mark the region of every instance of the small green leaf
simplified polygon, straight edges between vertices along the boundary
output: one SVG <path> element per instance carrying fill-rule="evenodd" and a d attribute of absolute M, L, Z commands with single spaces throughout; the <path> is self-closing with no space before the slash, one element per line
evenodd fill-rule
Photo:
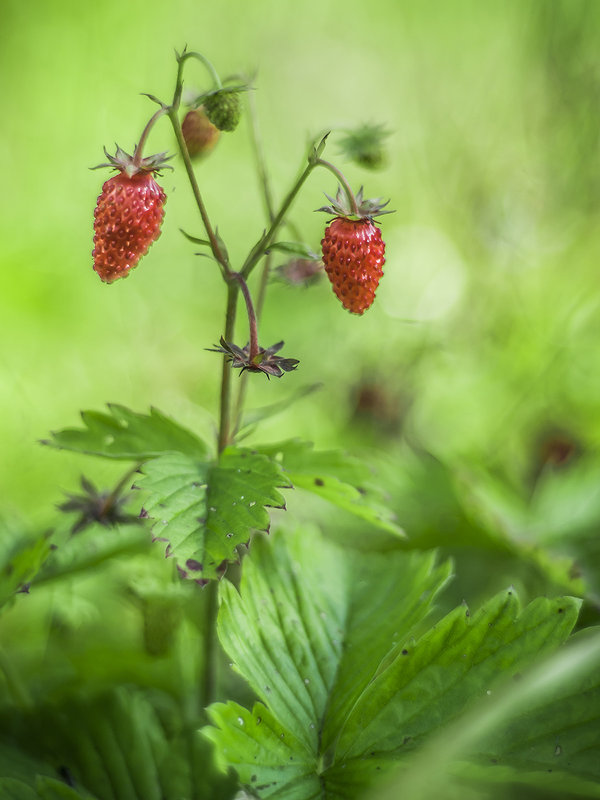
<path fill-rule="evenodd" d="M 190 431 L 163 414 L 155 408 L 151 408 L 149 415 L 134 412 L 121 405 L 108 404 L 109 413 L 83 411 L 81 415 L 85 428 L 67 429 L 51 433 L 52 439 L 42 442 L 52 447 L 90 454 L 113 459 L 141 461 L 152 458 L 164 453 L 176 451 L 202 458 L 207 454 L 207 445 Z"/>
<path fill-rule="evenodd" d="M 53 553 L 36 576 L 33 582 L 35 589 L 43 584 L 71 576 L 95 570 L 110 559 L 125 559 L 133 555 L 147 552 L 152 545 L 146 529 L 139 525 L 122 525 L 115 529 L 101 527 L 96 525 L 76 536 L 72 536 Z"/>
<path fill-rule="evenodd" d="M 265 251 L 267 254 L 273 250 L 287 254 L 294 255 L 309 259 L 315 259 L 319 257 L 310 246 L 301 242 L 289 242 L 277 242 L 270 244 L 267 250 Z"/>
<path fill-rule="evenodd" d="M 167 554 L 175 557 L 183 575 L 190 578 L 204 580 L 217 577 L 221 562 L 237 560 L 235 548 L 248 541 L 253 531 L 266 531 L 271 523 L 266 507 L 285 507 L 285 501 L 278 489 L 290 485 L 280 467 L 266 456 L 250 450 L 231 447 L 224 451 L 217 462 L 201 461 L 180 453 L 165 455 L 147 463 L 143 469 L 143 476 L 138 483 L 149 495 L 144 507 L 147 514 L 156 520 L 152 531 L 156 539 L 168 542 Z"/>
<path fill-rule="evenodd" d="M 13 543 L 4 535 L 0 538 L 6 551 L 0 554 L 0 607 L 13 598 L 18 591 L 27 591 L 30 583 L 40 571 L 51 551 L 51 542 L 48 533 L 31 540 L 20 539 Z"/>
<path fill-rule="evenodd" d="M 185 238 L 194 243 L 202 246 L 206 246 L 211 247 L 211 241 L 200 238 L 195 237 L 189 234 L 184 230 L 180 228 L 180 232 L 185 236 Z"/>
<path fill-rule="evenodd" d="M 311 443 L 295 440 L 256 448 L 280 463 L 294 487 L 304 489 L 380 528 L 401 537 L 405 535 L 402 529 L 396 524 L 394 515 L 382 502 L 381 493 L 374 483 L 374 475 L 363 461 L 339 451 L 314 451 Z"/>
<path fill-rule="evenodd" d="M 321 389 L 323 385 L 322 383 L 315 383 L 302 387 L 283 400 L 273 404 L 256 409 L 248 411 L 244 416 L 240 431 L 241 432 L 251 426 L 255 425 L 264 420 L 272 417 L 287 410 L 291 406 L 300 400 Z"/>

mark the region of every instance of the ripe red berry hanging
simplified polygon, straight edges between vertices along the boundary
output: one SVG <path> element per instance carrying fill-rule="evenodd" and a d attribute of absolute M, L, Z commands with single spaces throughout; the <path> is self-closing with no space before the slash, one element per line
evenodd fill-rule
<path fill-rule="evenodd" d="M 103 282 L 110 283 L 129 274 L 159 235 L 164 214 L 165 194 L 154 178 L 154 174 L 162 168 L 166 159 L 164 153 L 142 158 L 129 155 L 118 147 L 115 157 L 106 153 L 109 163 L 100 166 L 114 167 L 119 173 L 106 181 L 98 198 L 94 216 L 94 269 Z"/>
<path fill-rule="evenodd" d="M 337 216 L 326 228 L 321 244 L 323 263 L 334 292 L 344 307 L 352 313 L 361 315 L 373 304 L 385 261 L 385 245 L 379 228 L 373 219 L 375 216 L 391 212 L 383 210 L 386 203 L 382 203 L 378 200 L 363 200 L 362 188 L 352 204 L 344 191 L 338 190 L 335 200 L 327 195 L 332 205 L 318 209 Z"/>

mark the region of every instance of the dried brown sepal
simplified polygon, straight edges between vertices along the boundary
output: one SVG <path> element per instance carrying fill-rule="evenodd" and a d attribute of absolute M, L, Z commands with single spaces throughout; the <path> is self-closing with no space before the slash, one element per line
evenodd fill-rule
<path fill-rule="evenodd" d="M 90 480 L 81 476 L 81 486 L 83 490 L 82 494 L 66 493 L 67 500 L 58 506 L 59 510 L 66 513 L 79 512 L 79 517 L 70 530 L 72 535 L 77 534 L 90 525 L 96 523 L 109 527 L 119 524 L 126 524 L 139 523 L 139 518 L 124 511 L 123 507 L 127 501 L 127 497 L 114 490 L 108 491 L 99 491 Z"/>
<path fill-rule="evenodd" d="M 285 358 L 275 355 L 284 345 L 283 340 L 267 348 L 259 348 L 257 354 L 251 357 L 249 344 L 242 348 L 232 343 L 227 342 L 221 337 L 219 346 L 206 349 L 212 352 L 222 353 L 231 364 L 232 368 L 239 368 L 242 374 L 246 370 L 252 372 L 261 372 L 267 375 L 267 378 L 273 377 L 282 377 L 283 373 L 295 370 L 300 361 L 292 358 Z"/>
<path fill-rule="evenodd" d="M 324 272 L 324 268 L 322 260 L 318 258 L 293 258 L 285 264 L 278 266 L 274 271 L 274 278 L 278 280 L 293 286 L 309 286 L 318 281 L 322 276 Z"/>

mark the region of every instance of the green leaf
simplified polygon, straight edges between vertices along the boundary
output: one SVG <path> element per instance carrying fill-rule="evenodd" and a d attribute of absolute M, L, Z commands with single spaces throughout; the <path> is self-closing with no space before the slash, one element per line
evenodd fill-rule
<path fill-rule="evenodd" d="M 4 800 L 39 800 L 39 796 L 35 790 L 25 783 L 17 779 L 9 778 L 0 778 L 0 796 Z"/>
<path fill-rule="evenodd" d="M 82 573 L 96 570 L 107 561 L 111 559 L 124 559 L 133 555 L 147 552 L 152 546 L 147 530 L 139 525 L 121 525 L 116 528 L 108 528 L 98 525 L 93 525 L 85 531 L 70 538 L 55 551 L 45 563 L 33 581 L 34 589 L 46 583 Z"/>
<path fill-rule="evenodd" d="M 163 414 L 155 408 L 151 408 L 149 415 L 134 412 L 121 405 L 108 404 L 109 413 L 83 411 L 81 415 L 85 428 L 67 429 L 51 433 L 51 439 L 43 442 L 49 446 L 113 459 L 143 461 L 165 453 L 175 451 L 202 458 L 206 456 L 208 450 L 206 444 L 190 431 Z"/>
<path fill-rule="evenodd" d="M 409 796 L 414 800 L 425 800 L 451 787 L 459 798 L 466 787 L 482 789 L 486 798 L 495 796 L 493 787 L 512 786 L 519 785 L 535 787 L 549 797 L 600 797 L 599 723 L 600 719 L 600 630 L 589 629 L 574 636 L 569 642 L 516 681 L 510 681 L 497 692 L 474 705 L 470 712 L 432 738 L 407 766 L 395 776 L 384 793 L 373 795 L 374 800 L 394 800 L 399 796 Z M 431 763 L 436 763 L 436 770 L 432 772 Z"/>
<path fill-rule="evenodd" d="M 470 700 L 485 696 L 498 676 L 525 666 L 541 653 L 560 645 L 575 624 L 580 602 L 570 598 L 548 599 L 539 597 L 520 613 L 520 604 L 513 589 L 496 596 L 472 617 L 466 605 L 456 609 L 416 642 L 406 642 L 397 648 L 374 681 L 367 687 L 346 721 L 340 739 L 338 751 L 345 759 L 363 756 L 369 752 L 398 752 L 407 744 L 416 745 L 433 730 L 457 715 Z"/>
<path fill-rule="evenodd" d="M 145 464 L 139 486 L 149 493 L 144 511 L 156 521 L 152 530 L 156 539 L 168 542 L 167 554 L 175 557 L 184 577 L 203 580 L 217 577 L 220 565 L 225 561 L 237 560 L 236 547 L 247 542 L 254 530 L 267 531 L 271 520 L 265 507 L 285 507 L 284 498 L 277 489 L 290 485 L 280 467 L 266 456 L 250 450 L 231 447 L 224 451 L 217 462 L 205 462 L 179 453 L 162 456 Z"/>
<path fill-rule="evenodd" d="M 51 541 L 47 533 L 32 540 L 21 538 L 14 541 L 12 532 L 2 531 L 0 535 L 0 542 L 3 550 L 0 554 L 0 607 L 15 597 L 16 593 L 20 591 L 28 591 L 29 585 L 39 572 L 51 552 Z"/>
<path fill-rule="evenodd" d="M 301 786 L 313 784 L 318 761 L 335 743 L 341 723 L 395 641 L 400 641 L 430 613 L 432 601 L 449 576 L 449 565 L 435 566 L 433 555 L 416 553 L 362 554 L 344 553 L 313 532 L 301 530 L 287 540 L 280 534 L 271 541 L 256 540 L 250 558 L 245 560 L 240 596 L 232 585 L 224 581 L 220 588 L 222 605 L 219 616 L 219 635 L 223 646 L 263 703 L 255 706 L 251 718 L 237 704 L 211 707 L 212 719 L 224 721 L 220 731 L 208 728 L 205 732 L 249 786 L 273 783 L 273 790 L 260 795 L 288 797 L 298 779 Z M 291 751 L 276 769 L 278 755 L 273 753 L 273 741 Z M 299 778 L 299 764 L 305 765 Z"/>
<path fill-rule="evenodd" d="M 377 527 L 399 536 L 405 535 L 402 529 L 396 524 L 393 513 L 383 504 L 380 491 L 374 483 L 374 476 L 364 461 L 346 454 L 341 451 L 314 451 L 311 443 L 298 440 L 292 440 L 281 443 L 258 447 L 259 451 L 276 460 L 281 465 L 294 487 L 304 489 L 351 513 Z"/>
<path fill-rule="evenodd" d="M 247 680 L 259 698 L 251 713 L 235 703 L 213 705 L 208 711 L 215 726 L 202 733 L 216 744 L 222 766 L 235 767 L 242 781 L 264 798 L 352 798 L 376 783 L 400 761 L 407 763 L 429 738 L 477 703 L 486 703 L 496 691 L 499 678 L 519 675 L 535 660 L 562 644 L 575 623 L 580 603 L 572 598 L 539 598 L 522 610 L 513 590 L 502 592 L 471 617 L 465 605 L 456 609 L 423 634 L 424 622 L 436 594 L 448 579 L 448 567 L 435 567 L 432 556 L 419 553 L 357 554 L 334 547 L 307 530 L 256 542 L 245 566 L 240 592 L 225 581 L 220 588 L 219 636 L 237 671 Z M 545 709 L 544 747 L 555 747 L 552 708 Z M 584 726 L 599 716 L 600 697 L 590 697 Z M 579 741 L 579 748 L 599 745 L 598 725 Z M 521 765 L 539 771 L 524 748 Z M 589 687 L 577 682 L 570 688 L 579 695 Z M 498 742 L 485 757 L 502 754 Z M 520 723 L 523 735 L 530 724 L 525 717 Z"/>
<path fill-rule="evenodd" d="M 313 259 L 317 258 L 317 256 L 309 245 L 301 242 L 276 242 L 269 245 L 268 249 L 264 252 L 268 253 L 273 250 L 287 254 L 300 256 L 301 258 Z"/>
<path fill-rule="evenodd" d="M 190 241 L 196 244 L 203 246 L 211 247 L 211 241 L 204 239 L 195 237 L 189 234 L 184 230 L 180 227 L 180 232 Z"/>
<path fill-rule="evenodd" d="M 243 422 L 240 428 L 240 432 L 266 419 L 274 416 L 285 411 L 292 405 L 298 401 L 321 389 L 323 385 L 322 383 L 316 383 L 302 387 L 283 400 L 257 409 L 251 410 L 244 414 Z"/>
<path fill-rule="evenodd" d="M 142 691 L 119 687 L 101 695 L 91 696 L 80 693 L 67 695 L 60 707 L 50 703 L 25 715 L 21 714 L 22 731 L 26 744 L 42 750 L 50 763 L 67 765 L 75 790 L 48 778 L 38 778 L 32 798 L 44 800 L 74 800 L 79 797 L 102 800 L 179 800 L 192 797 L 198 800 L 214 800 L 233 797 L 234 782 L 217 772 L 207 745 L 196 733 L 197 721 L 191 719 L 189 727 L 184 726 L 180 707 L 168 696 L 156 695 L 164 722 Z"/>
<path fill-rule="evenodd" d="M 86 791 L 77 791 L 63 782 L 50 778 L 42 778 L 38 777 L 36 781 L 36 788 L 39 800 L 96 800 L 95 796 L 90 794 Z"/>

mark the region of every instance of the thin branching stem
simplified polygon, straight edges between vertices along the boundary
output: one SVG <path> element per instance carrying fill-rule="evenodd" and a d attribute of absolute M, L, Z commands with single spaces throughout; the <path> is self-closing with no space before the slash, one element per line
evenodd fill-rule
<path fill-rule="evenodd" d="M 275 216 L 269 227 L 250 252 L 240 272 L 244 278 L 247 278 L 262 257 L 269 246 L 283 221 L 285 216 L 297 195 L 314 168 L 315 164 L 309 162 L 286 197 L 283 201 L 279 210 Z"/>
<path fill-rule="evenodd" d="M 209 218 L 195 175 L 187 147 L 184 138 L 176 109 L 170 108 L 169 115 L 175 134 L 195 200 L 201 216 L 204 227 L 206 231 L 213 255 L 222 268 L 226 275 L 229 271 L 229 264 L 226 254 L 223 252 Z"/>
<path fill-rule="evenodd" d="M 258 117 L 254 92 L 250 91 L 248 95 L 248 109 L 250 121 L 250 135 L 254 158 L 268 224 L 272 223 L 275 217 L 270 181 L 267 169 L 263 142 Z M 269 253 L 264 261 L 260 279 L 255 307 L 257 320 L 260 319 L 265 302 L 272 261 L 272 257 Z M 240 378 L 234 413 L 235 424 L 234 435 L 238 431 L 241 424 L 242 415 L 246 397 L 249 374 L 245 371 Z"/>
<path fill-rule="evenodd" d="M 233 273 L 232 276 L 238 283 L 243 294 L 247 310 L 249 325 L 249 357 L 251 361 L 257 355 L 259 350 L 258 339 L 257 318 L 252 301 L 251 294 L 245 281 L 239 273 Z"/>
<path fill-rule="evenodd" d="M 326 168 L 336 176 L 348 199 L 353 215 L 360 216 L 356 198 L 347 180 L 341 170 L 330 162 L 320 158 L 316 162 L 316 166 L 320 166 Z"/>
<path fill-rule="evenodd" d="M 168 107 L 161 107 L 155 112 L 146 125 L 144 129 L 137 145 L 136 146 L 133 158 L 133 165 L 138 168 L 141 166 L 142 160 L 142 152 L 149 134 L 156 121 L 166 113 L 168 112 Z"/>
<path fill-rule="evenodd" d="M 223 357 L 220 403 L 218 447 L 220 453 L 229 445 L 231 438 L 231 388 L 232 370 L 227 360 Z M 227 306 L 224 338 L 228 342 L 233 340 L 234 334 L 239 284 L 231 280 L 228 284 Z"/>

